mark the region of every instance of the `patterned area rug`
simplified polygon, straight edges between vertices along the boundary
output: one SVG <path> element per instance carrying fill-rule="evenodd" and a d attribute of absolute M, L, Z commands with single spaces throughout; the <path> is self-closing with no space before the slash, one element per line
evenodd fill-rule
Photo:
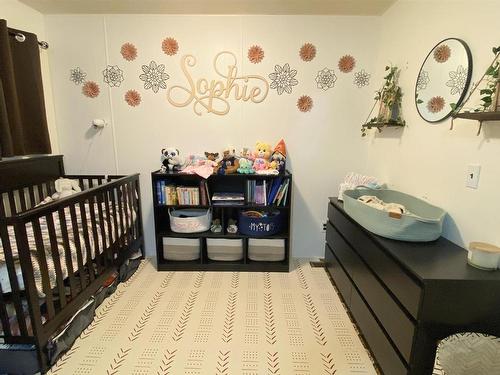
<path fill-rule="evenodd" d="M 56 364 L 48 374 L 98 374 L 225 375 L 298 374 L 324 375 L 377 374 L 324 269 L 311 267 L 307 261 L 295 259 L 292 273 L 194 272 L 157 272 L 151 261 L 144 261 L 137 272 L 97 309 L 94 321 L 82 334 L 71 349 Z"/>

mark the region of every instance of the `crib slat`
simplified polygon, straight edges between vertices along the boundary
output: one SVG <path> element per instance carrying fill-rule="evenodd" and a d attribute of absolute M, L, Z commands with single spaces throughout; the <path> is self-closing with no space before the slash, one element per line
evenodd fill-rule
<path fill-rule="evenodd" d="M 113 258 L 114 260 L 114 255 L 116 252 L 117 247 L 121 247 L 121 240 L 118 234 L 118 225 L 117 212 L 117 208 L 115 196 L 115 189 L 113 189 L 109 191 L 109 193 L 111 201 L 112 217 L 113 215 L 114 230 L 115 240 L 113 244 Z"/>
<path fill-rule="evenodd" d="M 121 188 L 122 192 L 123 209 L 124 223 L 124 230 L 123 234 L 126 241 L 127 246 L 131 243 L 130 232 L 129 218 L 128 205 L 128 193 L 127 184 L 123 184 Z"/>
<path fill-rule="evenodd" d="M 17 211 L 15 200 L 14 191 L 10 191 L 6 194 L 8 194 L 8 197 L 10 209 L 10 216 L 16 215 Z"/>
<path fill-rule="evenodd" d="M 103 196 L 104 195 L 100 194 L 97 197 L 97 204 L 99 223 L 101 240 L 102 246 L 101 253 L 99 257 L 100 259 L 99 260 L 103 267 L 106 268 L 108 264 L 106 256 L 107 243 L 106 240 L 106 232 L 104 220 L 103 209 L 102 205 L 103 203 Z"/>
<path fill-rule="evenodd" d="M 92 261 L 92 254 L 89 236 L 89 232 L 86 211 L 85 206 L 85 202 L 84 201 L 80 202 L 79 201 L 81 219 L 82 227 L 82 232 L 84 239 L 85 246 L 87 250 L 86 253 L 87 268 L 91 283 L 95 278 L 94 271 Z"/>
<path fill-rule="evenodd" d="M 93 183 L 93 179 L 94 178 L 90 177 L 88 179 L 89 188 L 93 188 L 94 184 Z"/>
<path fill-rule="evenodd" d="M 87 283 L 87 279 L 85 270 L 83 264 L 83 260 L 81 244 L 77 219 L 76 215 L 75 204 L 70 204 L 70 213 L 71 219 L 72 229 L 77 256 L 78 269 L 79 273 L 81 287 L 82 291 L 86 287 Z"/>
<path fill-rule="evenodd" d="M 126 242 L 126 238 L 124 229 L 124 225 L 123 204 L 123 194 L 121 190 L 123 188 L 123 184 L 122 186 L 116 189 L 117 193 L 118 203 L 119 218 L 120 232 L 120 241 L 122 248 L 125 247 Z"/>
<path fill-rule="evenodd" d="M 40 202 L 45 198 L 43 190 L 43 185 L 41 184 L 39 184 L 36 186 L 38 195 L 39 202 Z"/>
<path fill-rule="evenodd" d="M 112 213 L 110 207 L 109 196 L 109 192 L 108 190 L 104 192 L 104 199 L 106 216 L 107 232 L 107 242 L 108 246 L 106 249 L 105 259 L 110 259 L 112 264 L 112 250 L 114 245 L 113 234 L 112 217 Z"/>
<path fill-rule="evenodd" d="M 71 295 L 72 299 L 76 297 L 77 294 L 76 283 L 73 266 L 73 255 L 71 251 L 69 240 L 65 210 L 64 208 L 60 208 L 58 211 L 60 225 L 63 244 L 65 255 L 66 269 L 67 267 Z"/>
<path fill-rule="evenodd" d="M 12 250 L 6 225 L 0 225 L 0 237 L 2 241 L 5 260 L 8 272 L 9 280 L 11 288 L 13 301 L 17 319 L 19 324 L 20 330 L 21 335 L 26 336 L 28 335 L 27 325 L 25 320 L 20 296 L 21 295 L 13 259 Z"/>
<path fill-rule="evenodd" d="M 54 302 L 52 290 L 49 277 L 46 256 L 46 252 L 42 236 L 40 224 L 38 218 L 32 222 L 32 224 L 37 253 L 37 257 L 42 279 L 42 283 L 43 291 L 46 297 L 47 310 L 49 318 L 49 320 L 53 318 L 55 314 Z"/>
<path fill-rule="evenodd" d="M 22 211 L 26 211 L 27 207 L 26 204 L 26 200 L 24 190 L 24 188 L 21 188 L 17 191 L 19 191 L 19 197 L 21 209 Z"/>
<path fill-rule="evenodd" d="M 96 218 L 96 214 L 95 195 L 89 199 L 89 205 L 90 221 L 93 240 L 94 246 L 94 256 L 95 262 L 97 266 L 97 276 L 101 274 L 102 271 L 101 258 L 100 254 L 101 252 L 99 245 L 99 239 L 98 235 Z"/>
<path fill-rule="evenodd" d="M 30 200 L 30 208 L 32 208 L 36 205 L 36 201 L 34 191 L 34 186 L 30 185 L 29 187 L 28 185 L 28 189 Z"/>
<path fill-rule="evenodd" d="M 52 257 L 54 264 L 56 275 L 57 284 L 59 295 L 59 300 L 62 308 L 64 308 L 66 304 L 66 299 L 63 275 L 61 265 L 59 252 L 56 234 L 55 230 L 53 217 L 52 214 L 46 216 Z"/>
<path fill-rule="evenodd" d="M 127 187 L 129 206 L 130 224 L 129 229 L 131 238 L 134 239 L 136 238 L 135 224 L 134 217 L 135 207 L 135 203 L 133 195 L 133 184 L 131 181 L 127 186 Z"/>
<path fill-rule="evenodd" d="M 8 314 L 6 308 L 6 301 L 4 300 L 3 291 L 1 284 L 0 285 L 0 318 L 2 327 L 3 335 L 6 337 L 10 337 L 12 336 Z"/>

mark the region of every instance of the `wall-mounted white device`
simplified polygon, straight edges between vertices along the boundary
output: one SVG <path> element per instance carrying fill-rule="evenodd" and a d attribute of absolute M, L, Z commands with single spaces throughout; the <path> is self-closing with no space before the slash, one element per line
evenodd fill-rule
<path fill-rule="evenodd" d="M 103 129 L 106 125 L 107 124 L 105 120 L 103 119 L 94 119 L 92 122 L 92 126 L 96 129 Z"/>

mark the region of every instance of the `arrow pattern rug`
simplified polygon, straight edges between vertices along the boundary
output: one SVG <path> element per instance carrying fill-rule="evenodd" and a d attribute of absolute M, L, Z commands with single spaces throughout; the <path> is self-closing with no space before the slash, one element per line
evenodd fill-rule
<path fill-rule="evenodd" d="M 376 371 L 324 269 L 311 267 L 306 260 L 294 260 L 291 273 L 199 272 L 157 272 L 151 260 L 144 260 L 136 273 L 98 308 L 93 322 L 84 330 L 71 349 L 54 365 L 49 374 L 70 374 L 193 375 L 269 375 L 273 374 L 292 375 L 338 375 L 359 374 L 376 375 Z"/>

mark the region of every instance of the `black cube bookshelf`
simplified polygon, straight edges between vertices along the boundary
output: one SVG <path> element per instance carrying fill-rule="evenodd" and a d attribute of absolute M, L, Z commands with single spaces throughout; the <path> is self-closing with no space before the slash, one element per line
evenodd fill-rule
<path fill-rule="evenodd" d="M 190 205 L 166 205 L 159 201 L 158 182 L 163 181 L 167 184 L 179 186 L 199 186 L 204 179 L 196 174 L 186 174 L 178 172 L 165 172 L 156 171 L 151 173 L 154 214 L 156 250 L 157 254 L 157 267 L 159 271 L 245 271 L 268 272 L 288 272 L 290 263 L 290 244 L 291 236 L 290 229 L 291 219 L 292 175 L 287 171 L 278 175 L 240 174 L 221 175 L 215 174 L 210 176 L 206 181 L 210 198 L 206 204 Z M 250 236 L 238 233 L 233 234 L 227 232 L 227 222 L 229 218 L 237 218 L 240 210 L 280 210 L 284 223 L 280 232 L 269 236 Z M 221 220 L 222 233 L 214 233 L 210 231 L 199 233 L 176 233 L 171 230 L 170 223 L 169 210 L 183 208 L 212 209 L 213 215 Z M 248 180 L 266 180 L 267 187 L 271 185 L 274 178 L 289 179 L 288 193 L 285 200 L 281 205 L 271 204 L 263 205 L 249 202 Z M 248 243 L 251 238 L 262 239 L 275 239 L 284 240 L 285 259 L 281 261 L 255 261 L 248 258 Z M 199 259 L 190 261 L 167 260 L 164 256 L 163 249 L 163 238 L 186 238 L 199 240 Z M 243 248 L 243 259 L 236 261 L 219 261 L 209 259 L 207 251 L 207 242 L 208 238 L 227 239 L 241 239 Z M 244 194 L 245 201 L 241 204 L 214 205 L 211 198 L 215 192 L 235 192 Z"/>

